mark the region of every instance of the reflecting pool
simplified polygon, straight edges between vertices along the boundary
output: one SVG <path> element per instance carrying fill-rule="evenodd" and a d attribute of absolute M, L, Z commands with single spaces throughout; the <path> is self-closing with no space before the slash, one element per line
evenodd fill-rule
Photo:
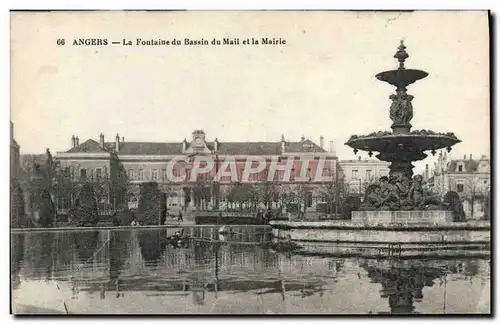
<path fill-rule="evenodd" d="M 352 258 L 309 256 L 298 253 L 278 253 L 268 248 L 269 234 L 257 227 L 240 227 L 231 236 L 222 236 L 210 229 L 191 229 L 192 238 L 186 247 L 176 248 L 164 240 L 176 229 L 126 229 L 122 230 L 26 232 L 11 233 L 11 254 L 12 300 L 14 313 L 127 314 L 270 314 L 286 313 L 365 314 L 412 313 L 429 314 L 490 313 L 490 259 L 459 257 L 450 259 Z"/>

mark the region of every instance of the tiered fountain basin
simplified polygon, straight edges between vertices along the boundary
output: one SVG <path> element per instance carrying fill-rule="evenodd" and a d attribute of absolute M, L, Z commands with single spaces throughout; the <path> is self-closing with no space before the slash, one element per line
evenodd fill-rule
<path fill-rule="evenodd" d="M 412 161 L 424 159 L 427 155 L 422 152 L 428 150 L 433 151 L 444 148 L 450 148 L 461 141 L 452 133 L 436 133 L 432 131 L 421 130 L 407 133 L 394 133 L 387 131 L 382 131 L 360 136 L 354 135 L 344 144 L 358 150 L 384 152 L 397 152 L 401 150 L 415 150 L 415 156 L 411 155 Z M 393 161 L 391 157 L 387 158 L 383 153 L 378 158 L 384 161 Z"/>
<path fill-rule="evenodd" d="M 309 254 L 329 254 L 333 256 L 353 256 L 372 257 L 395 256 L 401 257 L 466 256 L 490 256 L 490 222 L 474 222 L 456 223 L 447 221 L 453 216 L 446 211 L 360 211 L 353 213 L 353 221 L 298 222 L 284 221 L 277 221 L 271 222 L 274 236 L 283 239 L 291 239 L 302 247 L 296 253 Z M 408 219 L 417 215 L 421 216 L 420 220 Z"/>

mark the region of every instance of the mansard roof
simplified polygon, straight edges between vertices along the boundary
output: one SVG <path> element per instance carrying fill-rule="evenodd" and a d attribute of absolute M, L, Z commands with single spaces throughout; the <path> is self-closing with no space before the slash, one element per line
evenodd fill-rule
<path fill-rule="evenodd" d="M 447 167 L 447 171 L 450 172 L 456 172 L 457 170 L 457 166 L 460 162 L 464 164 L 464 168 L 465 170 L 463 172 L 471 173 L 477 171 L 478 166 L 480 161 L 471 159 L 464 159 L 466 160 L 460 159 L 462 160 L 452 160 L 448 163 Z"/>
<path fill-rule="evenodd" d="M 183 142 L 120 142 L 119 152 L 115 152 L 115 142 L 106 142 L 103 149 L 95 140 L 90 139 L 77 146 L 67 151 L 68 153 L 77 152 L 99 153 L 100 152 L 114 152 L 119 155 L 182 155 Z M 281 142 L 218 142 L 218 153 L 230 155 L 278 155 L 281 151 Z M 309 140 L 305 140 L 298 142 L 286 142 L 285 147 L 285 151 L 290 153 L 323 152 L 327 151 Z M 214 142 L 205 142 L 210 151 L 214 149 Z M 188 141 L 186 148 L 191 147 Z"/>
<path fill-rule="evenodd" d="M 97 142 L 91 139 L 90 139 L 67 151 L 69 153 L 98 153 L 107 152 L 107 150 L 103 149 Z"/>
<path fill-rule="evenodd" d="M 171 155 L 182 154 L 182 142 L 174 143 L 148 142 L 122 142 L 118 145 L 120 145 L 118 154 L 131 155 Z M 106 142 L 105 146 L 107 150 L 115 152 L 115 142 Z"/>

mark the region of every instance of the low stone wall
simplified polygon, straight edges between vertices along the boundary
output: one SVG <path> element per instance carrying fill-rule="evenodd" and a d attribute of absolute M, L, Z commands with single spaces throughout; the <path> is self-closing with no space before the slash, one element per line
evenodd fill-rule
<path fill-rule="evenodd" d="M 296 241 L 319 242 L 340 242 L 363 243 L 413 243 L 424 244 L 448 242 L 451 243 L 474 243 L 489 244 L 490 240 L 490 224 L 485 222 L 483 223 L 431 223 L 421 224 L 399 223 L 357 223 L 330 221 L 321 222 L 271 222 L 274 235 L 280 237 L 284 237 L 291 236 L 291 239 Z"/>
<path fill-rule="evenodd" d="M 374 258 L 387 257 L 410 258 L 441 258 L 448 257 L 452 258 L 461 257 L 488 258 L 491 256 L 489 244 L 455 244 L 449 243 L 423 244 L 398 244 L 376 243 L 332 243 L 300 242 L 301 249 L 294 251 L 294 254 L 309 256 L 336 257 L 353 257 Z"/>
<path fill-rule="evenodd" d="M 90 231 L 113 230 L 137 230 L 160 229 L 190 229 L 197 228 L 214 229 L 218 230 L 222 225 L 186 225 L 180 224 L 178 225 L 155 225 L 133 226 L 112 226 L 80 227 L 62 227 L 40 228 L 11 228 L 10 231 L 12 233 L 35 232 L 39 232 L 76 231 Z M 250 228 L 261 229 L 267 231 L 271 231 L 271 227 L 268 225 L 224 225 L 228 228 Z"/>
<path fill-rule="evenodd" d="M 413 210 L 411 211 L 353 211 L 351 221 L 354 223 L 448 223 L 453 222 L 453 214 L 451 211 L 437 210 Z"/>

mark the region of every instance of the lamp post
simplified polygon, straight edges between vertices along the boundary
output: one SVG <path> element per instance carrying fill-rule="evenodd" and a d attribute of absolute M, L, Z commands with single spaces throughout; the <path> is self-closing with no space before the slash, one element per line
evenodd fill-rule
<path fill-rule="evenodd" d="M 57 221 L 58 203 L 58 182 L 57 178 L 54 177 L 52 180 L 55 190 L 55 208 L 53 218 L 53 227 L 56 227 Z"/>
<path fill-rule="evenodd" d="M 215 210 L 219 210 L 220 198 L 220 191 L 218 175 L 219 169 L 219 158 L 218 154 L 216 154 L 215 169 L 215 179 L 214 183 L 215 191 Z"/>

